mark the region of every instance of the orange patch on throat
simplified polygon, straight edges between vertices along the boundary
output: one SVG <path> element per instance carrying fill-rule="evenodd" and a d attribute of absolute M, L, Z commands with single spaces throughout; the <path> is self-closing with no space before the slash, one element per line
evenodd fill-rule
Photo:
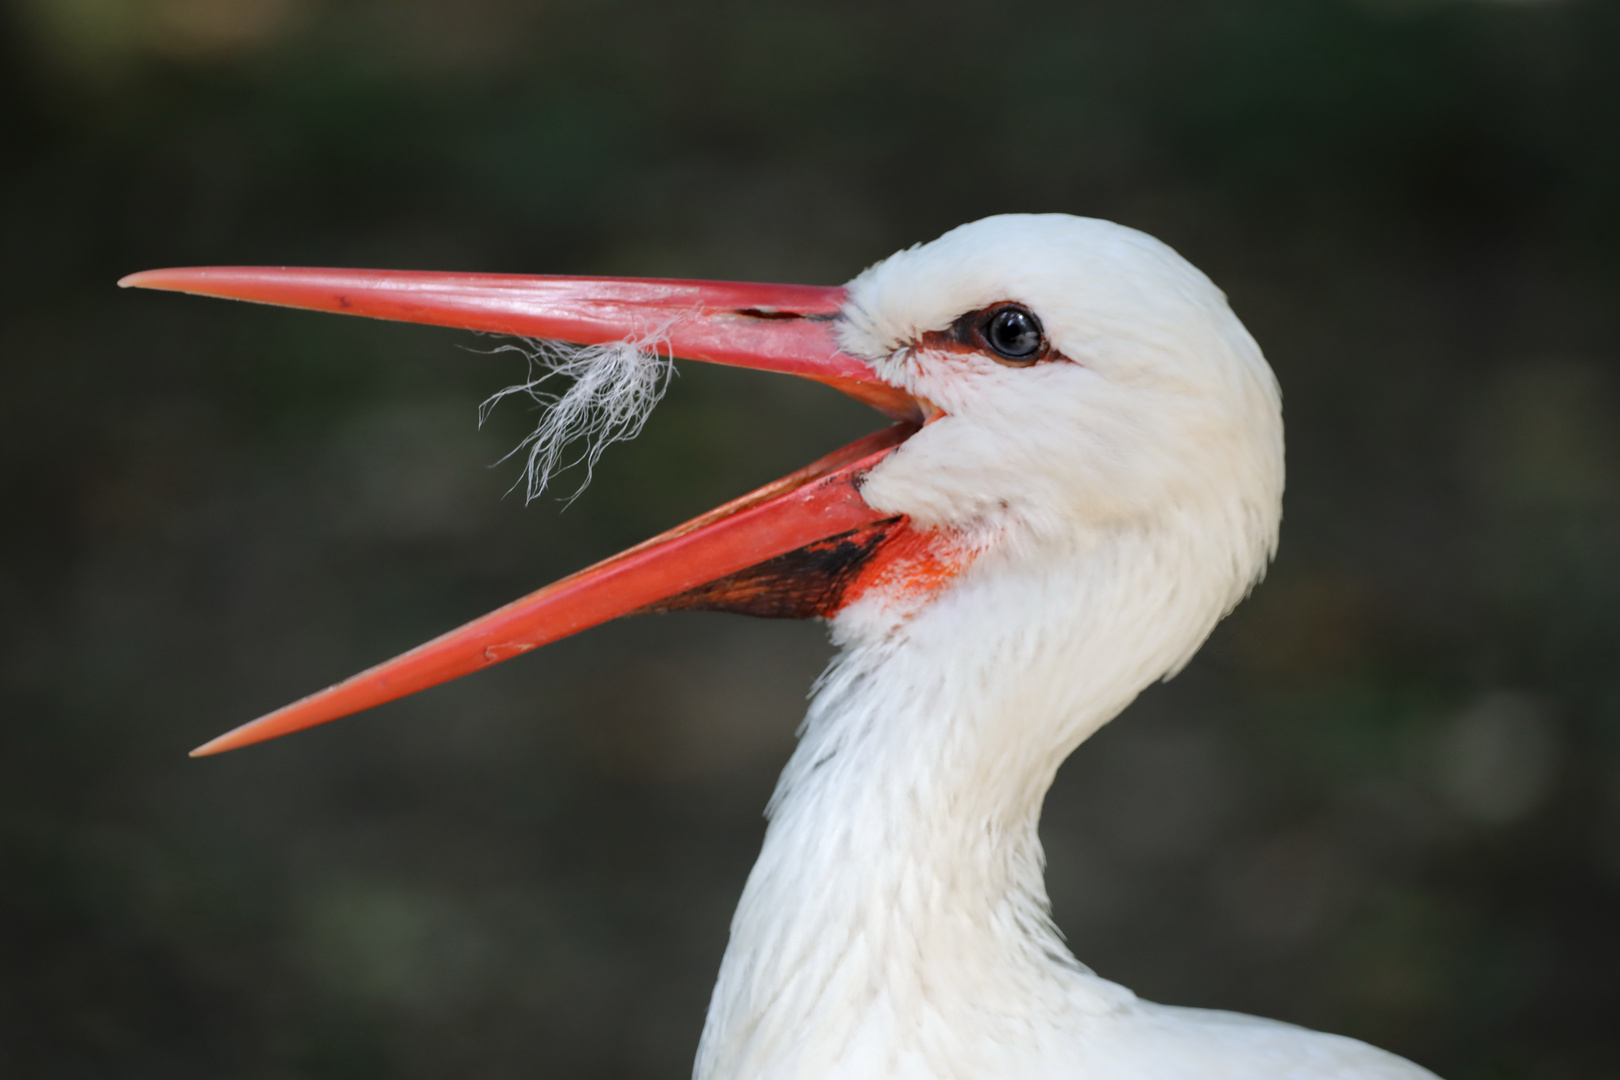
<path fill-rule="evenodd" d="M 972 552 L 943 530 L 920 530 L 907 519 L 901 519 L 863 563 L 841 594 L 838 611 L 874 592 L 888 595 L 890 602 L 912 607 L 925 603 L 963 572 L 972 561 Z"/>
<path fill-rule="evenodd" d="M 829 618 L 863 597 L 877 593 L 885 594 L 891 602 L 911 608 L 926 602 L 965 568 L 973 556 L 948 533 L 916 528 L 902 515 L 820 540 L 804 547 L 683 592 L 641 610 L 649 611 L 718 610 L 769 618 Z"/>

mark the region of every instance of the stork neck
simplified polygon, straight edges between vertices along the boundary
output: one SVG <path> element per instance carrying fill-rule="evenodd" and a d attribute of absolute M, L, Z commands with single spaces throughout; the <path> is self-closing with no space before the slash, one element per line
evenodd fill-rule
<path fill-rule="evenodd" d="M 698 1057 L 698 1080 L 856 1075 L 957 1075 L 975 1055 L 1032 1051 L 1043 1025 L 1056 1032 L 1074 1010 L 1088 1011 L 1124 992 L 1089 975 L 1069 954 L 1049 920 L 1038 826 L 1040 805 L 1060 763 L 1073 748 L 1200 642 L 1225 607 L 1199 591 L 1161 584 L 1164 555 L 1127 542 L 1032 568 L 982 566 L 915 618 L 884 634 L 856 635 L 824 678 L 770 808 L 771 827 L 737 911 Z"/>

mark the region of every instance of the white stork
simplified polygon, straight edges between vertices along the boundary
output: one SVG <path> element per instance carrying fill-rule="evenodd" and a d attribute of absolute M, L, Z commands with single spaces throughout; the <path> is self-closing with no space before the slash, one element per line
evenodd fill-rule
<path fill-rule="evenodd" d="M 769 830 L 736 912 L 694 1068 L 698 1080 L 1282 1080 L 1417 1080 L 1428 1071 L 1352 1039 L 1245 1016 L 1151 1004 L 1077 963 L 1051 923 L 1037 825 L 1044 796 L 1062 760 L 1151 683 L 1177 672 L 1261 576 L 1276 546 L 1285 467 L 1279 388 L 1259 349 L 1213 283 L 1164 244 L 1127 227 L 1064 215 L 1005 216 L 970 223 L 873 266 L 842 289 L 620 279 L 237 268 L 150 271 L 123 283 L 590 344 L 660 337 L 673 356 L 794 373 L 829 383 L 886 411 L 899 422 L 797 473 L 199 748 L 211 754 L 326 721 L 475 670 L 625 613 L 693 607 L 826 619 L 840 652 L 816 691 L 797 746 L 769 806 Z"/>

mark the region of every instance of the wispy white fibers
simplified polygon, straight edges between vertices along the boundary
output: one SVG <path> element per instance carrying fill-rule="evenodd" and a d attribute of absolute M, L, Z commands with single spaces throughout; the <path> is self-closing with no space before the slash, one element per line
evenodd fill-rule
<path fill-rule="evenodd" d="M 524 487 L 526 502 L 537 498 L 560 471 L 584 462 L 586 477 L 567 501 L 571 502 L 588 486 L 595 465 L 608 444 L 636 437 L 664 393 L 674 372 L 673 358 L 661 331 L 643 338 L 590 346 L 530 339 L 493 350 L 521 352 L 529 362 L 529 379 L 500 391 L 481 404 L 478 414 L 481 426 L 499 401 L 513 394 L 525 394 L 539 404 L 543 415 L 535 430 L 503 458 L 502 462 L 526 450 L 526 472 L 514 487 Z M 559 393 L 546 385 L 559 378 L 573 382 Z M 583 440 L 583 448 L 568 458 L 569 448 Z"/>

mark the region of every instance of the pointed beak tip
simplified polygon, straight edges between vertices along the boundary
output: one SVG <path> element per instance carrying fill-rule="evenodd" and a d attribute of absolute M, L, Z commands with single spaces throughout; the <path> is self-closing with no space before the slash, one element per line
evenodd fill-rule
<path fill-rule="evenodd" d="M 162 271 L 152 271 L 148 270 L 126 275 L 118 280 L 116 285 L 120 288 L 163 288 L 160 278 Z"/>
<path fill-rule="evenodd" d="M 218 276 L 209 272 L 211 268 L 162 268 L 140 271 L 125 275 L 117 281 L 117 287 L 182 292 L 200 292 L 207 296 L 207 286 Z M 224 298 L 234 298 L 227 294 L 222 294 Z"/>
<path fill-rule="evenodd" d="M 245 740 L 241 738 L 241 728 L 237 728 L 216 737 L 189 751 L 188 758 L 200 758 L 214 756 L 247 745 L 259 740 L 253 739 Z"/>

